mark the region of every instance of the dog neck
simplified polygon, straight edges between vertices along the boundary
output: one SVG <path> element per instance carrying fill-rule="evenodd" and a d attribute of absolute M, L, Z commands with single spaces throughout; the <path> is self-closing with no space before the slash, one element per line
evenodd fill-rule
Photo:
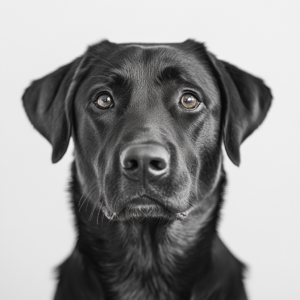
<path fill-rule="evenodd" d="M 204 277 L 211 265 L 212 242 L 216 235 L 216 224 L 218 217 L 218 213 L 222 200 L 222 195 L 225 182 L 225 174 L 220 180 L 213 194 L 203 202 L 211 203 L 210 208 L 204 213 L 197 208 L 184 220 L 165 221 L 153 219 L 145 219 L 141 222 L 109 221 L 100 211 L 99 218 L 90 219 L 92 208 L 87 205 L 79 211 L 78 204 L 82 194 L 76 173 L 74 164 L 71 188 L 78 232 L 78 240 L 76 248 L 76 256 L 80 255 L 83 263 L 92 275 L 94 281 L 98 280 L 101 284 L 103 293 L 113 299 L 184 299 L 189 297 L 191 288 L 194 284 L 196 278 Z"/>

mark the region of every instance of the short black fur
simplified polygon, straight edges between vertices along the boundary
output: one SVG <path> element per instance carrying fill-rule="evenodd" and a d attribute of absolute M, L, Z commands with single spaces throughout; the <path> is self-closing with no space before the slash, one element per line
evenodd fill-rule
<path fill-rule="evenodd" d="M 105 41 L 90 47 L 83 56 L 43 78 L 34 82 L 26 91 L 23 97 L 24 107 L 33 125 L 53 146 L 52 161 L 56 162 L 65 154 L 71 136 L 75 144 L 70 191 L 77 232 L 77 243 L 71 255 L 58 269 L 58 284 L 54 300 L 134 299 L 159 300 L 165 299 L 238 300 L 247 299 L 243 283 L 244 265 L 233 256 L 218 237 L 217 228 L 226 183 L 221 144 L 224 143 L 228 155 L 234 164 L 240 164 L 239 146 L 263 121 L 270 106 L 272 97 L 270 91 L 261 80 L 217 58 L 206 50 L 204 44 L 190 40 L 177 44 L 116 44 Z M 108 110 L 98 104 L 99 95 L 106 95 L 113 103 Z M 193 108 L 185 107 L 181 100 L 183 95 L 197 102 Z"/>

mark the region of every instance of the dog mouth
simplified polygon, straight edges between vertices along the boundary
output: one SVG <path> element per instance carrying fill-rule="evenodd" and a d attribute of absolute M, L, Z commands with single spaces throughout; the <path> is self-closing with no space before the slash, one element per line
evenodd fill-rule
<path fill-rule="evenodd" d="M 160 203 L 155 199 L 147 195 L 140 195 L 142 196 L 132 198 L 128 204 L 126 206 L 130 209 L 147 209 L 152 207 L 161 206 L 163 205 Z"/>
<path fill-rule="evenodd" d="M 110 220 L 120 220 L 118 221 L 134 220 L 153 219 L 178 220 L 182 220 L 186 218 L 192 209 L 190 208 L 183 212 L 173 212 L 159 201 L 145 194 L 140 196 L 130 199 L 123 209 L 118 212 L 110 212 L 106 209 L 104 209 L 104 213 L 106 217 Z"/>

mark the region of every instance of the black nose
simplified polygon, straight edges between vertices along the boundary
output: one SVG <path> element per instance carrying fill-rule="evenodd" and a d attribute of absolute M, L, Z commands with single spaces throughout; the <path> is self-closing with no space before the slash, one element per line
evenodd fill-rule
<path fill-rule="evenodd" d="M 169 166 L 169 153 L 163 146 L 155 144 L 140 144 L 136 145 L 131 145 L 126 148 L 121 152 L 120 159 L 121 166 L 123 171 L 130 179 L 135 180 L 144 180 L 142 179 L 154 180 L 164 175 L 168 172 Z"/>

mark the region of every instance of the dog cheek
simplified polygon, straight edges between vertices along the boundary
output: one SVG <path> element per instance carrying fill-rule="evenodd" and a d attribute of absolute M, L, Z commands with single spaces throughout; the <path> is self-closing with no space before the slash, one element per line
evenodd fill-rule
<path fill-rule="evenodd" d="M 114 203 L 116 200 L 116 195 L 115 191 L 119 190 L 118 189 L 118 185 L 117 181 L 112 180 L 112 179 L 107 173 L 104 177 L 103 184 L 103 189 L 104 203 L 106 207 L 109 211 L 114 211 Z"/>
<path fill-rule="evenodd" d="M 198 164 L 194 162 L 191 171 L 197 179 L 197 187 L 198 193 L 196 194 L 203 196 L 207 195 L 214 186 L 215 179 L 218 173 L 219 168 L 222 155 L 222 151 L 221 144 L 222 139 L 220 129 L 220 120 L 212 114 L 207 114 L 206 117 L 205 122 L 202 122 L 201 127 L 201 131 L 198 130 L 196 139 L 194 139 L 194 150 L 196 153 Z"/>
<path fill-rule="evenodd" d="M 102 160 L 101 168 L 102 178 L 103 178 L 102 182 L 102 186 L 104 197 L 105 204 L 109 210 L 114 212 L 118 211 L 118 207 L 120 203 L 120 191 L 122 191 L 122 186 L 119 162 L 113 155 L 106 155 L 104 160 Z"/>
<path fill-rule="evenodd" d="M 203 197 L 206 196 L 211 193 L 214 189 L 218 178 L 219 178 L 220 174 L 222 159 L 221 147 L 216 147 L 213 149 L 206 149 L 202 152 L 201 156 L 202 166 L 199 173 L 199 188 Z"/>
<path fill-rule="evenodd" d="M 98 157 L 101 156 L 101 149 L 99 146 L 101 143 L 98 137 L 94 134 L 90 132 L 89 128 L 82 126 L 78 132 L 77 136 L 74 140 L 75 149 L 74 154 L 77 167 L 77 171 L 79 180 L 83 189 L 82 193 L 87 193 L 90 201 L 94 203 L 98 201 L 103 198 L 103 185 L 102 181 L 103 175 L 101 172 L 102 168 L 99 165 L 99 161 Z"/>

